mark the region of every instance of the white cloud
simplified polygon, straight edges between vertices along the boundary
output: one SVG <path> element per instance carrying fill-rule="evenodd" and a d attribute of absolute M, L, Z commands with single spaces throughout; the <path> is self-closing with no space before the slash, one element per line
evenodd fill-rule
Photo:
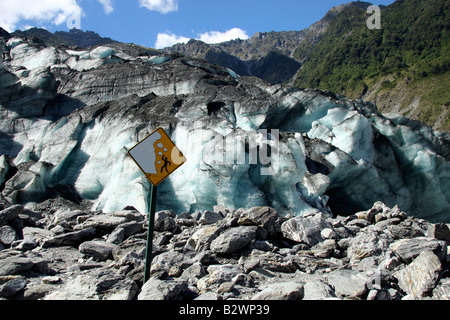
<path fill-rule="evenodd" d="M 245 31 L 239 28 L 233 28 L 224 32 L 212 31 L 206 32 L 198 35 L 196 39 L 210 44 L 223 42 L 236 39 L 248 39 L 249 37 Z M 159 33 L 155 45 L 155 49 L 160 49 L 171 46 L 178 43 L 184 43 L 189 42 L 190 38 L 174 34 L 169 32 L 170 33 Z"/>
<path fill-rule="evenodd" d="M 160 13 L 165 14 L 171 12 L 177 11 L 178 9 L 178 4 L 177 0 L 139 0 L 140 6 L 143 7 L 147 8 L 148 10 L 160 12 Z"/>
<path fill-rule="evenodd" d="M 156 40 L 155 47 L 156 49 L 160 49 L 171 46 L 178 43 L 185 43 L 189 41 L 190 39 L 186 37 L 180 36 L 175 35 L 171 33 L 158 33 L 157 38 L 157 42 Z"/>
<path fill-rule="evenodd" d="M 249 37 L 245 31 L 239 28 L 233 28 L 224 32 L 215 31 L 211 31 L 201 34 L 200 34 L 198 39 L 206 43 L 218 43 L 227 41 L 237 39 L 239 38 L 244 40 L 249 38 Z"/>
<path fill-rule="evenodd" d="M 72 15 L 83 12 L 81 8 L 78 4 L 76 0 L 60 0 L 56 1 L 52 0 L 0 0 L 0 7 L 2 8 L 2 12 L 0 16 L 0 26 L 10 32 L 15 31 L 19 22 L 22 20 L 35 20 L 39 22 L 48 21 L 56 25 L 59 25 L 66 22 Z"/>
<path fill-rule="evenodd" d="M 107 15 L 113 12 L 114 10 L 113 6 L 112 5 L 112 0 L 99 0 L 99 1 L 103 6 L 104 10 Z"/>

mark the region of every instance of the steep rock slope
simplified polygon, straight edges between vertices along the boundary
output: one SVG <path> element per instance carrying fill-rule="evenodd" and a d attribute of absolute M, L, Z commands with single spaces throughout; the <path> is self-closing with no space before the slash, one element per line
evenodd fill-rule
<path fill-rule="evenodd" d="M 255 76 L 274 84 L 287 81 L 294 77 L 304 61 L 308 58 L 312 50 L 319 42 L 337 16 L 348 7 L 355 7 L 366 9 L 371 3 L 357 1 L 331 8 L 322 19 L 303 30 L 298 31 L 264 32 L 258 32 L 246 40 L 238 39 L 215 44 L 209 44 L 196 40 L 191 40 L 187 43 L 177 44 L 164 50 L 168 52 L 176 52 L 193 57 L 204 59 L 208 61 L 231 69 L 241 76 Z"/>
<path fill-rule="evenodd" d="M 292 58 L 292 54 L 298 46 L 298 43 L 305 37 L 306 31 L 292 31 L 290 32 L 280 32 L 258 33 L 249 39 L 245 40 L 238 39 L 216 44 L 207 44 L 198 40 L 191 40 L 185 44 L 177 44 L 164 50 L 167 52 L 176 52 L 196 58 L 204 59 L 211 63 L 218 64 L 224 67 L 229 68 L 241 76 L 256 76 L 272 83 L 280 83 L 293 77 L 302 64 Z"/>
<path fill-rule="evenodd" d="M 350 100 L 327 93 L 269 84 L 252 76 L 237 78 L 233 72 L 201 60 L 176 55 L 154 56 L 141 55 L 126 47 L 105 46 L 73 50 L 49 47 L 23 38 L 0 39 L 3 59 L 0 70 L 1 84 L 0 98 L 1 110 L 0 132 L 3 180 L 2 196 L 11 203 L 27 203 L 31 206 L 57 193 L 73 201 L 88 201 L 93 210 L 115 211 L 131 204 L 143 213 L 148 211 L 148 182 L 127 155 L 127 150 L 159 126 L 165 128 L 189 161 L 159 187 L 159 208 L 171 208 L 178 212 L 210 209 L 217 204 L 233 208 L 271 205 L 281 214 L 303 215 L 315 210 L 332 211 L 336 214 L 348 214 L 371 208 L 374 202 L 381 200 L 390 206 L 396 205 L 416 216 L 435 221 L 449 221 L 449 145 L 447 140 L 422 124 L 400 117 L 390 118 L 380 115 L 373 104 Z"/>
<path fill-rule="evenodd" d="M 24 37 L 33 38 L 35 37 L 41 40 L 47 45 L 55 46 L 62 45 L 84 47 L 88 47 L 96 45 L 100 45 L 116 43 L 117 42 L 109 38 L 104 38 L 94 32 L 90 31 L 85 32 L 81 30 L 75 28 L 67 32 L 65 31 L 58 31 L 54 33 L 49 32 L 45 29 L 37 28 L 33 28 L 23 31 L 19 30 L 15 31 L 12 35 L 16 37 Z"/>

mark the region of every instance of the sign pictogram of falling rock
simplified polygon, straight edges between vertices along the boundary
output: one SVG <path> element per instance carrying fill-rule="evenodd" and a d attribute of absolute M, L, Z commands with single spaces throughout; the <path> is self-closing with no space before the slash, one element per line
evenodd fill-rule
<path fill-rule="evenodd" d="M 166 133 L 162 128 L 159 128 L 127 152 L 154 186 L 158 185 L 177 169 L 186 162 L 186 159 L 179 149 L 175 145 Z"/>

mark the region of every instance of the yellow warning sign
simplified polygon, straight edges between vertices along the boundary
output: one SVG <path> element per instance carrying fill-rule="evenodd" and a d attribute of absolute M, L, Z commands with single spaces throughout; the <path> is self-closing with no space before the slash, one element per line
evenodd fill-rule
<path fill-rule="evenodd" d="M 177 169 L 186 162 L 186 159 L 162 128 L 159 128 L 127 152 L 154 186 L 158 185 Z"/>

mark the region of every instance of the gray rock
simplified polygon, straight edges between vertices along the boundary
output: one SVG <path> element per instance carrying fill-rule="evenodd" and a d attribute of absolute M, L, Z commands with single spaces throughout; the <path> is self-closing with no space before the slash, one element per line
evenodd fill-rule
<path fill-rule="evenodd" d="M 68 272 L 69 269 L 74 268 L 80 264 L 80 260 L 83 259 L 83 255 L 77 250 L 79 249 L 69 246 L 64 247 L 53 247 L 44 249 L 40 248 L 39 250 L 39 254 L 48 264 L 49 269 L 53 270 L 58 273 L 63 273 Z"/>
<path fill-rule="evenodd" d="M 58 289 L 58 287 L 54 285 L 44 284 L 40 284 L 34 285 L 29 283 L 23 295 L 23 300 L 31 300 L 33 301 L 42 299 L 49 294 L 54 291 Z"/>
<path fill-rule="evenodd" d="M 315 256 L 319 258 L 327 258 L 331 256 L 335 251 L 337 247 L 336 241 L 332 239 L 328 239 L 324 241 L 317 244 L 311 248 L 311 250 L 314 255 Z"/>
<path fill-rule="evenodd" d="M 324 239 L 338 239 L 338 235 L 337 234 L 334 230 L 329 228 L 326 228 L 321 231 L 321 237 Z"/>
<path fill-rule="evenodd" d="M 127 219 L 124 217 L 109 215 L 98 215 L 89 218 L 81 224 L 76 226 L 79 229 L 95 228 L 104 232 L 111 232 L 118 226 L 122 224 L 127 222 Z"/>
<path fill-rule="evenodd" d="M 192 259 L 188 256 L 179 252 L 175 251 L 170 251 L 159 254 L 155 257 L 152 262 L 152 266 L 151 270 L 152 272 L 165 271 L 169 273 L 172 268 L 185 269 L 192 265 L 193 263 Z"/>
<path fill-rule="evenodd" d="M 446 241 L 447 245 L 450 245 L 450 230 L 448 226 L 446 224 L 442 223 L 437 223 L 439 224 L 430 224 L 427 231 L 427 236 L 433 238 L 437 238 L 435 239 Z"/>
<path fill-rule="evenodd" d="M 213 224 L 225 218 L 219 213 L 206 210 L 207 211 L 204 211 L 199 220 L 200 224 L 209 225 Z"/>
<path fill-rule="evenodd" d="M 394 206 L 392 209 L 385 205 L 384 203 L 380 202 L 376 202 L 372 208 L 371 210 L 374 215 L 374 219 L 375 223 L 378 223 L 379 221 L 394 218 L 399 218 L 402 220 L 406 219 L 407 217 L 406 213 L 401 211 L 398 206 Z"/>
<path fill-rule="evenodd" d="M 168 231 L 172 231 L 174 230 L 176 226 L 175 220 L 176 214 L 172 211 L 174 210 L 164 210 L 166 211 L 161 211 L 156 213 L 155 215 L 155 219 L 154 230 L 157 231 L 161 232 Z"/>
<path fill-rule="evenodd" d="M 372 224 L 375 222 L 375 216 L 378 212 L 377 208 L 372 208 L 372 209 L 365 211 L 355 213 L 355 216 L 359 219 L 364 219 L 368 221 Z"/>
<path fill-rule="evenodd" d="M 129 238 L 116 247 L 113 251 L 113 256 L 115 261 L 119 261 L 126 255 L 130 252 L 134 252 L 144 257 L 146 248 L 146 240 L 144 239 L 133 238 Z M 155 246 L 154 249 L 155 251 Z"/>
<path fill-rule="evenodd" d="M 211 244 L 211 251 L 217 253 L 224 254 L 228 254 L 233 253 L 245 247 L 251 243 L 256 237 L 257 233 L 257 227 L 237 227 L 235 228 L 231 228 L 227 230 L 218 236 Z"/>
<path fill-rule="evenodd" d="M 272 208 L 268 207 L 255 207 L 244 211 L 241 213 L 237 224 L 244 226 L 258 226 L 263 228 L 267 230 L 269 236 L 273 236 L 280 231 L 281 227 L 278 218 L 278 214 L 276 210 Z"/>
<path fill-rule="evenodd" d="M 43 200 L 43 195 L 46 190 L 44 178 L 46 172 L 50 169 L 51 165 L 49 163 L 41 162 L 37 162 L 30 160 L 24 163 L 23 163 L 18 166 L 18 172 L 10 179 L 5 183 L 5 187 L 3 193 L 4 198 L 11 203 L 16 203 L 39 202 Z M 1 223 L 1 217 L 0 219 L 0 225 Z"/>
<path fill-rule="evenodd" d="M 332 228 L 332 224 L 327 221 L 325 215 L 318 213 L 312 217 L 296 217 L 285 222 L 281 226 L 281 230 L 285 238 L 301 243 L 302 242 L 312 246 L 324 240 L 321 235 L 321 230 L 328 228 Z"/>
<path fill-rule="evenodd" d="M 377 223 L 376 224 L 377 227 L 381 229 L 384 229 L 392 225 L 398 225 L 402 221 L 400 218 L 396 217 L 395 218 L 385 219 L 387 220 L 382 220 Z"/>
<path fill-rule="evenodd" d="M 115 247 L 115 245 L 107 242 L 101 241 L 87 241 L 82 243 L 79 247 L 79 251 L 86 256 L 94 258 L 94 260 L 101 261 L 105 261 L 111 258 L 112 258 L 112 253 Z"/>
<path fill-rule="evenodd" d="M 6 181 L 6 177 L 11 166 L 10 165 L 10 161 L 9 157 L 3 154 L 3 155 L 0 156 L 0 185 L 1 185 Z M 3 209 L 2 207 L 1 209 Z"/>
<path fill-rule="evenodd" d="M 347 226 L 355 226 L 361 228 L 367 227 L 368 226 L 372 224 L 367 220 L 365 219 L 353 219 L 347 223 Z"/>
<path fill-rule="evenodd" d="M 418 237 L 418 238 L 398 240 L 390 245 L 390 249 L 403 261 L 406 263 L 409 263 L 423 252 L 426 251 L 431 251 L 438 256 L 441 261 L 445 260 L 447 253 L 447 246 L 445 242 L 440 240 L 424 237 Z"/>
<path fill-rule="evenodd" d="M 17 239 L 17 236 L 15 231 L 12 227 L 8 226 L 2 226 L 4 227 L 0 227 L 0 243 L 4 245 L 6 247 L 10 247 L 13 242 Z"/>
<path fill-rule="evenodd" d="M 394 276 L 398 279 L 398 284 L 403 291 L 416 297 L 421 297 L 425 294 L 430 292 L 436 285 L 438 281 L 440 272 L 442 271 L 442 266 L 438 257 L 432 251 L 424 251 L 406 267 L 400 271 L 396 272 Z"/>
<path fill-rule="evenodd" d="M 144 284 L 141 291 L 138 296 L 138 300 L 155 300 L 159 301 L 164 300 L 181 300 L 183 292 L 188 291 L 188 285 L 186 280 L 170 280 L 164 281 L 154 278 L 152 278 Z"/>
<path fill-rule="evenodd" d="M 271 251 L 274 249 L 274 245 L 267 241 L 254 241 L 249 247 L 251 250 L 254 249 L 262 251 Z"/>
<path fill-rule="evenodd" d="M 259 267 L 270 271 L 288 273 L 294 273 L 297 269 L 298 265 L 297 261 L 302 266 L 305 265 L 304 261 L 298 261 L 296 259 L 301 260 L 301 257 L 294 257 L 290 255 L 283 255 L 279 253 L 267 252 L 253 250 L 250 255 L 246 255 L 241 257 L 239 261 L 244 267 L 248 271 Z"/>
<path fill-rule="evenodd" d="M 363 272 L 356 271 L 352 270 L 339 270 L 331 273 L 326 277 L 328 284 L 333 287 L 335 292 L 336 296 L 340 298 L 349 297 L 362 297 L 367 291 L 366 284 L 369 280 L 369 277 Z"/>
<path fill-rule="evenodd" d="M 333 289 L 327 284 L 320 280 L 314 280 L 312 281 L 307 281 L 304 287 L 305 294 L 304 295 L 303 300 L 321 300 L 323 299 L 335 297 L 335 295 Z"/>
<path fill-rule="evenodd" d="M 83 242 L 92 239 L 96 234 L 96 229 L 89 227 L 81 230 L 63 234 L 47 239 L 42 242 L 42 248 L 46 248 L 58 246 L 77 246 Z"/>
<path fill-rule="evenodd" d="M 403 264 L 402 263 L 397 256 L 392 256 L 394 257 L 388 256 L 379 264 L 380 271 L 381 270 L 383 270 L 392 271 L 399 266 Z"/>
<path fill-rule="evenodd" d="M 125 223 L 118 226 L 118 228 L 122 228 L 124 231 L 124 239 L 126 239 L 131 236 L 136 234 L 144 230 L 144 226 L 142 222 L 136 221 L 132 221 Z"/>
<path fill-rule="evenodd" d="M 391 300 L 391 297 L 389 291 L 383 290 L 378 290 L 372 289 L 374 290 L 370 290 L 367 296 L 367 300 L 372 300 L 370 301 L 377 300 Z"/>
<path fill-rule="evenodd" d="M 197 284 L 198 289 L 202 292 L 204 292 L 213 288 L 218 288 L 222 283 L 227 282 L 231 282 L 233 278 L 240 274 L 244 271 L 242 267 L 238 265 L 228 264 L 222 265 L 210 265 L 207 269 L 208 275 L 200 279 Z"/>
<path fill-rule="evenodd" d="M 115 244 L 119 244 L 122 243 L 125 237 L 125 230 L 119 226 L 108 236 L 107 241 L 107 242 Z"/>
<path fill-rule="evenodd" d="M 246 274 L 239 274 L 232 279 L 232 283 L 235 285 L 252 288 L 255 286 L 255 282 L 253 278 L 250 276 Z"/>
<path fill-rule="evenodd" d="M 350 245 L 347 250 L 347 257 L 350 258 L 350 263 L 353 265 L 358 263 L 365 258 L 370 257 L 378 257 L 383 255 L 389 247 L 389 246 L 394 240 L 385 233 L 375 229 L 366 230 L 362 231 L 351 241 Z"/>
<path fill-rule="evenodd" d="M 212 225 L 210 226 L 206 226 L 199 229 L 193 233 L 191 237 L 187 240 L 185 248 L 189 250 L 197 251 L 204 251 L 210 249 L 211 242 L 217 238 L 224 228 L 216 225 Z"/>
<path fill-rule="evenodd" d="M 18 240 L 13 242 L 11 246 L 12 249 L 19 250 L 24 252 L 27 251 L 32 250 L 37 247 L 37 245 L 35 241 L 30 239 L 24 239 L 22 240 Z"/>
<path fill-rule="evenodd" d="M 8 299 L 13 297 L 25 289 L 28 282 L 26 278 L 22 277 L 4 277 L 7 279 L 2 279 L 2 277 L 0 277 L 0 297 L 6 298 Z"/>
<path fill-rule="evenodd" d="M 24 228 L 23 229 L 23 233 L 24 239 L 29 239 L 34 241 L 38 244 L 45 240 L 54 236 L 56 235 L 51 231 L 45 229 L 34 227 L 26 227 Z"/>
<path fill-rule="evenodd" d="M 413 239 L 411 238 L 421 237 L 425 236 L 425 231 L 421 229 L 418 225 L 414 223 L 410 224 L 409 221 L 404 221 L 397 225 L 389 225 L 387 228 L 387 233 L 389 233 L 395 240 L 404 239 Z M 382 220 L 381 222 L 377 223 L 377 226 L 382 223 L 386 221 L 389 221 L 390 219 L 388 220 Z"/>
<path fill-rule="evenodd" d="M 0 211 L 0 227 L 5 225 L 12 221 L 13 220 L 19 217 L 19 214 L 22 214 L 24 208 L 20 205 L 14 205 L 12 206 L 7 208 Z"/>
<path fill-rule="evenodd" d="M 138 287 L 134 281 L 128 278 L 123 275 L 119 275 L 107 270 L 100 270 L 89 273 L 79 275 L 74 279 L 70 280 L 59 289 L 46 296 L 44 300 L 133 300 L 138 292 Z"/>
<path fill-rule="evenodd" d="M 76 222 L 78 217 L 81 216 L 87 215 L 89 214 L 84 211 L 80 210 L 73 210 L 69 211 L 65 210 L 60 210 L 56 212 L 55 212 L 52 217 L 52 225 L 56 225 L 64 223 L 72 222 Z"/>
<path fill-rule="evenodd" d="M 197 262 L 193 264 L 186 269 L 184 271 L 181 276 L 181 278 L 190 279 L 199 279 L 206 275 L 206 270 L 203 266 L 202 264 Z"/>
<path fill-rule="evenodd" d="M 63 281 L 62 280 L 60 277 L 56 276 L 48 276 L 43 278 L 42 279 L 42 283 L 47 284 L 59 284 Z"/>
<path fill-rule="evenodd" d="M 222 300 L 220 295 L 217 294 L 212 292 L 206 292 L 202 294 L 201 294 L 196 298 L 193 300 L 200 301 L 215 301 Z"/>
<path fill-rule="evenodd" d="M 266 289 L 252 297 L 252 300 L 302 300 L 304 296 L 304 285 L 300 283 L 292 282 L 284 282 L 282 283 L 278 283 L 269 285 Z"/>
<path fill-rule="evenodd" d="M 20 275 L 25 273 L 29 271 L 35 271 L 39 273 L 43 273 L 44 274 L 48 272 L 48 266 L 46 261 L 40 258 L 34 258 L 34 259 L 23 257 L 12 256 L 2 259 L 0 266 L 0 276 L 7 275 Z"/>
<path fill-rule="evenodd" d="M 432 298 L 438 300 L 450 300 L 450 278 L 444 278 L 446 279 L 441 279 L 439 283 L 433 291 L 433 295 Z"/>
<path fill-rule="evenodd" d="M 142 222 L 138 222 L 132 221 L 120 225 L 115 228 L 108 237 L 107 242 L 109 242 L 115 244 L 119 244 L 131 236 L 142 231 L 143 231 L 144 227 Z"/>
<path fill-rule="evenodd" d="M 131 268 L 136 269 L 144 265 L 144 258 L 137 254 L 136 252 L 130 251 L 119 260 L 116 265 L 133 267 Z"/>
<path fill-rule="evenodd" d="M 113 231 L 118 226 L 128 222 L 142 222 L 145 217 L 138 212 L 134 210 L 122 210 L 109 213 L 97 215 L 93 216 L 89 218 L 81 224 L 76 226 L 77 230 L 78 229 L 94 228 L 104 232 L 109 233 Z"/>

